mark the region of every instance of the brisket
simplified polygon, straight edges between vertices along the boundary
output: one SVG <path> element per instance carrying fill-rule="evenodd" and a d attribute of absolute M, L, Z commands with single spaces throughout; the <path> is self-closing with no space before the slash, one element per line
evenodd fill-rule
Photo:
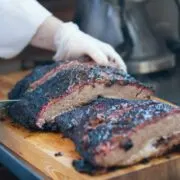
<path fill-rule="evenodd" d="M 15 99 L 19 98 L 22 100 L 9 107 L 8 111 L 14 122 L 17 122 L 28 128 L 48 130 L 55 130 L 54 118 L 59 115 L 76 107 L 84 104 L 99 96 L 103 96 L 117 98 L 140 99 L 145 99 L 153 94 L 152 90 L 132 77 L 128 74 L 118 69 L 110 67 L 103 67 L 88 61 L 83 63 L 79 61 L 64 62 L 66 61 L 47 66 L 36 68 L 31 74 L 27 76 L 16 85 L 9 94 L 9 99 Z"/>
<path fill-rule="evenodd" d="M 166 104 L 151 100 L 132 100 L 116 99 L 98 98 L 98 99 L 82 107 L 78 107 L 71 111 L 56 117 L 55 120 L 59 130 L 67 137 L 73 140 L 76 146 L 76 149 L 85 160 L 94 166 L 99 167 L 109 167 L 130 165 L 138 162 L 145 158 L 162 155 L 174 146 L 180 143 L 180 108 L 176 108 Z"/>

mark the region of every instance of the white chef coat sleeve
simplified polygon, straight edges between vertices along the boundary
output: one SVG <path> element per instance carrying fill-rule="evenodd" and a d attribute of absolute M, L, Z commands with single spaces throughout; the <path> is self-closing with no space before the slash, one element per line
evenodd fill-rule
<path fill-rule="evenodd" d="M 47 18 L 52 15 L 51 13 L 35 0 L 0 0 L 0 58 L 2 58 L 6 59 L 14 57 L 20 53 L 30 42 L 32 38 L 33 37 L 40 26 L 46 19 Z"/>

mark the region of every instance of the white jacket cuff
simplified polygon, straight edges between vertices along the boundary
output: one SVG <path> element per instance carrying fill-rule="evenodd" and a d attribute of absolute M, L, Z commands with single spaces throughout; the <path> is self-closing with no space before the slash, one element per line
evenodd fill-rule
<path fill-rule="evenodd" d="M 1 29 L 0 34 L 0 57 L 6 59 L 11 58 L 17 55 L 28 45 L 40 26 L 48 17 L 52 15 L 51 13 L 35 0 L 2 0 L 0 8 L 0 25 Z"/>

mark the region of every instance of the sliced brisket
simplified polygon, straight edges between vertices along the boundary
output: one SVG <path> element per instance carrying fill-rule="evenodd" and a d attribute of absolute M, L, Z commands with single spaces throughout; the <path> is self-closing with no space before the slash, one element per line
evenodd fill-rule
<path fill-rule="evenodd" d="M 80 107 L 56 117 L 55 121 L 58 125 L 58 129 L 67 137 L 72 139 L 76 145 L 77 150 L 85 160 L 95 166 L 107 167 L 118 166 L 124 166 L 133 164 L 142 160 L 143 159 L 161 155 L 169 150 L 175 145 L 180 143 L 180 108 L 176 108 L 156 101 L 148 100 L 131 100 L 99 98 L 87 105 Z"/>
<path fill-rule="evenodd" d="M 53 123 L 56 116 L 73 108 L 79 106 L 100 96 L 123 98 L 136 99 L 144 99 L 153 93 L 150 89 L 132 77 L 128 74 L 121 71 L 115 68 L 107 67 L 102 67 L 95 64 L 96 63 L 88 62 L 83 63 L 79 61 L 72 61 L 70 62 L 62 62 L 58 63 L 48 66 L 42 67 L 33 71 L 29 76 L 17 83 L 13 90 L 10 92 L 9 97 L 11 99 L 21 98 L 21 101 L 14 104 L 9 108 L 9 115 L 13 118 L 14 122 L 20 123 L 26 127 L 30 128 L 49 129 L 54 128 Z"/>
<path fill-rule="evenodd" d="M 20 81 L 16 83 L 16 85 L 9 93 L 9 98 L 12 99 L 17 99 L 22 97 L 27 90 L 34 89 L 38 86 L 44 83 L 53 77 L 59 72 L 66 69 L 70 69 L 73 66 L 78 65 L 82 62 L 80 60 L 77 60 L 73 61 L 62 61 L 56 62 L 51 65 L 48 65 L 37 67 L 29 74 L 21 80 Z M 95 64 L 94 63 L 90 61 L 87 60 L 83 63 L 87 66 L 91 66 Z"/>
<path fill-rule="evenodd" d="M 22 97 L 20 96 L 23 96 L 26 91 L 30 86 L 32 83 L 37 81 L 50 71 L 58 65 L 55 63 L 51 65 L 47 65 L 36 68 L 29 74 L 28 75 L 18 82 L 16 84 L 12 90 L 10 91 L 8 95 L 9 99 L 18 99 Z"/>

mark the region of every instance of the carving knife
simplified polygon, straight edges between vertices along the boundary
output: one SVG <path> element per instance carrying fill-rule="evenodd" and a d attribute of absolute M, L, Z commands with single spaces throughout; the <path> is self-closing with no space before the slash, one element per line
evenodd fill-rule
<path fill-rule="evenodd" d="M 3 109 L 7 107 L 7 106 L 12 104 L 13 103 L 20 101 L 19 99 L 14 99 L 16 100 L 0 100 L 0 109 Z"/>

